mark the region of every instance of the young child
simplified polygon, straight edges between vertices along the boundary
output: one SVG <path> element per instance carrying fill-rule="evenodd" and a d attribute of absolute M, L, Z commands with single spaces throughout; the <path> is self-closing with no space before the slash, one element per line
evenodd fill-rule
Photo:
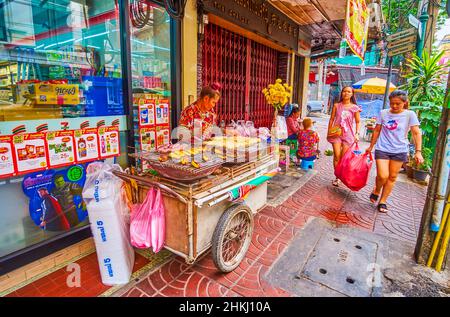
<path fill-rule="evenodd" d="M 298 134 L 298 146 L 297 157 L 302 160 L 307 161 L 314 161 L 317 157 L 319 149 L 319 138 L 318 133 L 312 130 L 312 126 L 313 122 L 310 118 L 304 118 L 303 121 L 303 129 Z"/>

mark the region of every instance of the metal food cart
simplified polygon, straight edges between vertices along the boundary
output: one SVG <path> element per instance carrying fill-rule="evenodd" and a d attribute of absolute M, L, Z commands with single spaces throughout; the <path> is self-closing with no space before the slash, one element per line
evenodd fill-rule
<path fill-rule="evenodd" d="M 235 190 L 265 174 L 278 168 L 278 159 L 275 153 L 267 154 L 255 161 L 227 166 L 222 166 L 216 175 L 210 175 L 189 183 L 182 182 L 165 177 L 151 175 L 141 176 L 131 175 L 127 173 L 116 173 L 119 177 L 129 184 L 132 189 L 133 203 L 143 202 L 149 188 L 154 187 L 159 187 L 163 195 L 163 200 L 165 208 L 166 235 L 164 248 L 184 258 L 187 264 L 192 264 L 211 247 L 213 259 L 216 266 L 220 271 L 229 272 L 235 269 L 245 256 L 251 241 L 253 230 L 253 217 L 266 202 L 267 198 L 267 181 L 250 191 L 244 200 L 237 203 L 229 200 L 229 191 Z"/>

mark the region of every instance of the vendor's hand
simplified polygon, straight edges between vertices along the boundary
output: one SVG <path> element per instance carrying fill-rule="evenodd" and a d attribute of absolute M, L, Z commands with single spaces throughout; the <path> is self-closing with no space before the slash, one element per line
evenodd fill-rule
<path fill-rule="evenodd" d="M 46 222 L 44 221 L 43 220 L 40 224 L 40 227 L 45 227 L 46 226 Z"/>
<path fill-rule="evenodd" d="M 355 135 L 355 140 L 358 141 L 360 140 L 360 137 L 358 133 L 356 134 Z"/>
<path fill-rule="evenodd" d="M 424 159 L 421 153 L 422 152 L 416 152 L 414 156 L 415 161 L 418 166 L 419 166 L 424 163 Z"/>
<path fill-rule="evenodd" d="M 372 153 L 373 149 L 373 148 L 371 145 L 370 147 L 366 149 L 365 153 L 368 154 Z"/>

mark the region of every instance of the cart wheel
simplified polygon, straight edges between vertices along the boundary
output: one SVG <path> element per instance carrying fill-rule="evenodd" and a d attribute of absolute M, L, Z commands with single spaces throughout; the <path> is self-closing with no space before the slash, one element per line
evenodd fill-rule
<path fill-rule="evenodd" d="M 212 252 L 213 260 L 217 268 L 223 272 L 231 272 L 237 267 L 245 256 L 251 241 L 254 221 L 252 211 L 246 205 L 238 204 L 239 205 L 234 205 L 227 209 L 221 217 L 215 229 L 212 240 Z"/>

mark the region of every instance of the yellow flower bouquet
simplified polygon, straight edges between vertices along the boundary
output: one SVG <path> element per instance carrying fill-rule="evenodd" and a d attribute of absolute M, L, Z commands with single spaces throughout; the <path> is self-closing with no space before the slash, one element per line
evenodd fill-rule
<path fill-rule="evenodd" d="M 271 84 L 266 88 L 263 89 L 262 92 L 265 96 L 267 102 L 274 107 L 275 110 L 277 111 L 281 109 L 288 103 L 292 93 L 292 87 L 286 83 L 282 84 L 282 80 L 277 78 L 275 84 Z"/>

